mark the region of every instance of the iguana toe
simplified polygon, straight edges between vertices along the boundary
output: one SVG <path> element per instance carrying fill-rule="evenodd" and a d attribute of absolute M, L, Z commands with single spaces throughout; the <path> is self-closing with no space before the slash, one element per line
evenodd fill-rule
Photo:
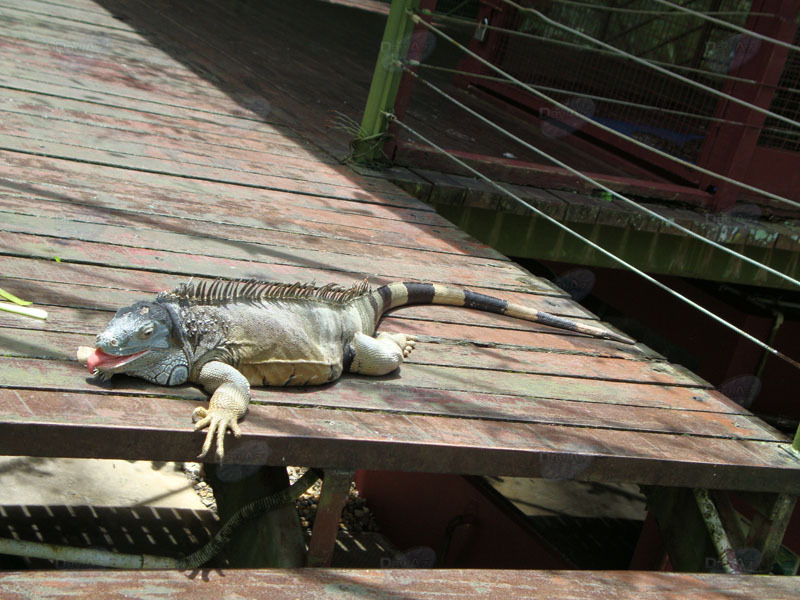
<path fill-rule="evenodd" d="M 201 453 L 197 457 L 199 460 L 205 458 L 211 447 L 211 446 L 216 435 L 216 452 L 218 460 L 222 462 L 224 458 L 224 437 L 229 428 L 236 437 L 241 437 L 241 432 L 236 415 L 228 411 L 216 409 L 208 410 L 198 407 L 193 413 L 193 420 L 196 416 L 201 418 L 195 424 L 195 432 L 208 427 Z"/>
<path fill-rule="evenodd" d="M 382 333 L 377 336 L 377 339 L 388 339 L 395 343 L 401 350 L 404 358 L 408 356 L 414 348 L 416 344 L 416 340 L 412 336 L 398 333 Z"/>

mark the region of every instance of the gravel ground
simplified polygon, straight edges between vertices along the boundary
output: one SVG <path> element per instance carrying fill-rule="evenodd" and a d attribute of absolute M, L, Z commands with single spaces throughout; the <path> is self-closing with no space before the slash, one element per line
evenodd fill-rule
<path fill-rule="evenodd" d="M 343 510 L 339 529 L 352 534 L 369 533 L 379 533 L 379 528 L 364 498 L 360 497 L 353 483 L 350 490 L 348 499 Z M 313 526 L 321 490 L 321 481 L 318 481 L 295 502 L 301 524 L 307 535 Z M 217 509 L 211 486 L 205 482 L 202 476 L 202 465 L 198 463 L 185 463 L 184 469 L 187 475 L 193 483 L 193 487 L 201 502 L 216 514 Z M 294 467 L 287 467 L 289 478 L 292 484 L 305 472 L 306 468 Z"/>

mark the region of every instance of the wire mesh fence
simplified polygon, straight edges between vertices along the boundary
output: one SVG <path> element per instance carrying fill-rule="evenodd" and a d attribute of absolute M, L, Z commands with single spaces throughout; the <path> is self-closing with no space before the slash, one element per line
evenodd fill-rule
<path fill-rule="evenodd" d="M 423 6 L 437 5 L 434 12 L 420 12 L 464 46 L 457 47 L 418 25 L 415 35 L 425 38 L 425 51 L 415 66 L 424 77 L 452 91 L 472 106 L 481 105 L 494 119 L 509 124 L 559 159 L 570 157 L 576 167 L 589 172 L 646 181 L 652 179 L 685 185 L 714 194 L 731 179 L 752 179 L 739 188 L 777 200 L 800 199 L 789 184 L 770 187 L 777 180 L 771 171 L 794 168 L 800 127 L 800 48 L 786 35 L 786 24 L 794 28 L 800 2 L 788 7 L 768 0 L 684 0 L 677 4 L 656 0 L 521 0 L 488 0 L 452 2 L 423 2 Z M 513 149 L 486 129 L 451 116 L 453 107 L 439 104 L 407 78 L 406 103 L 399 112 L 449 148 L 478 157 L 541 163 L 524 149 Z M 761 154 L 755 163 L 770 165 L 768 172 L 748 173 L 748 166 L 739 164 L 735 173 L 728 155 L 747 141 L 746 154 L 775 149 L 785 150 L 779 167 L 773 155 Z M 399 142 L 392 157 L 413 162 L 428 158 L 404 132 L 396 131 Z M 735 202 L 735 194 L 725 189 L 711 204 L 721 210 Z"/>
<path fill-rule="evenodd" d="M 582 97 L 591 97 L 590 117 L 627 135 L 685 160 L 696 161 L 718 103 L 714 95 L 601 49 L 561 28 L 550 25 L 534 15 L 518 12 L 504 24 L 508 29 L 529 33 L 537 37 L 522 37 L 501 33 L 496 56 L 500 67 L 524 81 L 558 90 L 556 98 L 562 101 Z M 535 8 L 554 20 L 638 57 L 678 69 L 684 76 L 715 89 L 722 90 L 728 73 L 741 65 L 753 48 L 743 36 L 697 17 L 665 10 L 654 2 L 591 2 L 592 6 L 527 1 L 523 5 Z M 687 2 L 696 10 L 711 10 L 735 13 L 727 17 L 732 23 L 743 25 L 752 3 L 734 0 Z M 624 4 L 625 8 L 642 12 L 614 12 L 606 9 Z"/>

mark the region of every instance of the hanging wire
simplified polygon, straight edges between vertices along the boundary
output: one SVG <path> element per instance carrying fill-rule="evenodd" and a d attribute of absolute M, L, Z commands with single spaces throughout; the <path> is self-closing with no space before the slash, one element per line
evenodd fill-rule
<path fill-rule="evenodd" d="M 742 33 L 749 37 L 758 39 L 795 51 L 800 51 L 800 47 L 747 29 L 731 23 L 727 21 L 710 16 L 709 15 L 666 0 L 652 0 L 655 2 L 672 8 L 683 13 L 688 14 Z M 507 0 L 503 1 L 513 4 Z M 769 15 L 774 17 L 777 15 Z"/>
<path fill-rule="evenodd" d="M 766 271 L 775 276 L 800 287 L 800 281 L 770 267 L 693 231 L 632 200 L 554 157 L 510 132 L 448 94 L 433 84 L 421 78 L 406 66 L 402 65 L 403 69 L 421 83 L 446 99 L 450 101 L 502 134 L 518 143 L 583 180 L 619 199 L 639 211 L 645 213 L 659 221 L 663 222 L 687 235 L 712 246 L 745 262 Z"/>
<path fill-rule="evenodd" d="M 650 61 L 622 50 L 552 19 L 535 9 L 522 6 L 512 0 L 501 0 L 506 4 L 526 13 L 533 14 L 548 24 L 566 31 L 580 38 L 608 49 L 637 63 L 662 73 L 672 78 L 677 79 L 692 86 L 725 99 L 759 113 L 768 116 L 796 127 L 800 128 L 800 123 L 788 118 L 725 93 L 659 66 Z"/>
<path fill-rule="evenodd" d="M 590 94 L 581 94 L 582 97 L 600 101 L 610 104 L 614 104 L 636 108 L 649 111 L 656 111 L 660 113 L 670 114 L 707 121 L 727 124 L 756 129 L 762 129 L 750 124 L 714 117 L 710 117 L 672 109 L 666 109 L 661 107 Z M 505 83 L 508 79 L 489 75 L 469 73 L 455 69 L 427 64 L 414 61 L 412 66 L 426 70 L 444 72 L 460 75 L 468 75 L 473 78 Z M 572 92 L 568 90 L 531 83 L 526 83 L 538 89 L 556 93 L 567 94 Z"/>
<path fill-rule="evenodd" d="M 482 23 L 480 28 L 504 33 L 508 35 L 570 47 L 605 55 L 617 56 L 619 52 L 590 47 L 572 42 L 547 37 L 525 32 Z M 734 76 L 724 73 L 679 65 L 673 63 L 651 59 L 646 59 L 655 64 L 662 65 L 674 69 L 700 74 L 704 76 L 751 84 L 759 84 L 755 80 Z M 476 24 L 474 20 L 458 17 L 449 16 L 436 13 L 436 21 L 448 22 L 466 27 L 474 28 Z"/>
<path fill-rule="evenodd" d="M 635 14 L 647 14 L 671 16 L 682 16 L 681 14 L 671 10 L 670 11 L 650 9 L 638 9 L 595 4 L 576 0 L 550 0 L 554 3 L 568 5 L 577 6 L 609 12 L 613 12 Z M 741 15 L 776 16 L 772 13 L 752 13 L 745 11 L 703 11 L 704 15 L 736 16 Z"/>
<path fill-rule="evenodd" d="M 691 169 L 771 199 L 779 201 L 800 209 L 800 203 L 709 170 L 660 150 L 596 121 L 592 121 L 593 126 L 655 154 Z M 470 56 L 511 82 L 540 98 L 574 116 L 585 119 L 585 115 L 571 107 L 556 100 L 514 77 L 472 51 L 448 35 L 439 28 L 425 21 L 417 14 L 410 12 L 409 16 L 416 24 L 420 24 L 437 34 L 457 47 Z M 676 74 L 672 73 L 673 76 L 686 79 Z"/>
<path fill-rule="evenodd" d="M 502 193 L 511 198 L 570 235 L 584 242 L 595 250 L 618 264 L 642 277 L 668 293 L 686 303 L 722 325 L 744 337 L 769 353 L 800 369 L 800 363 L 791 358 L 729 322 L 641 270 L 560 222 L 524 200 L 509 190 L 491 179 L 451 153 L 445 150 L 400 120 L 393 113 L 383 112 L 385 117 L 427 144 Z"/>

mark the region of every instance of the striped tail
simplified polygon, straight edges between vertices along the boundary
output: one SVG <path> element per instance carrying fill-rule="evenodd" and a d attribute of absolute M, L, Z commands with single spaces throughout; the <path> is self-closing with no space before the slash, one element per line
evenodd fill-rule
<path fill-rule="evenodd" d="M 573 331 L 595 337 L 607 339 L 626 344 L 635 344 L 634 340 L 602 328 L 576 322 L 494 297 L 469 290 L 437 284 L 410 282 L 388 284 L 377 289 L 370 295 L 370 302 L 375 310 L 376 323 L 385 312 L 398 307 L 415 304 L 426 304 L 458 306 L 491 313 L 505 315 L 527 321 L 539 323 L 561 329 Z"/>

